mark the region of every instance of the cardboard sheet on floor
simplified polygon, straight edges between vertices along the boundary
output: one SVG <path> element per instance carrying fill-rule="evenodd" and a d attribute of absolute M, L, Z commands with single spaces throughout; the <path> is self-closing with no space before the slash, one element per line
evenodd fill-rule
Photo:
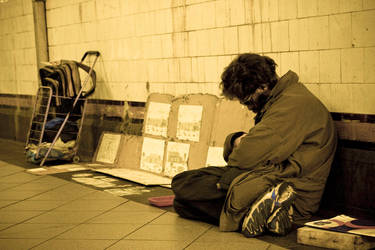
<path fill-rule="evenodd" d="M 169 178 L 154 174 L 149 172 L 138 170 L 122 168 L 101 168 L 99 169 L 95 169 L 95 171 L 107 174 L 116 177 L 128 180 L 144 185 L 148 186 L 157 185 L 170 185 L 171 183 L 171 179 Z"/>
<path fill-rule="evenodd" d="M 61 165 L 58 165 L 45 167 L 28 169 L 27 168 L 26 172 L 31 173 L 37 175 L 46 175 L 59 173 L 72 172 L 84 170 L 87 170 L 87 167 L 85 165 L 77 164 L 65 164 Z"/>

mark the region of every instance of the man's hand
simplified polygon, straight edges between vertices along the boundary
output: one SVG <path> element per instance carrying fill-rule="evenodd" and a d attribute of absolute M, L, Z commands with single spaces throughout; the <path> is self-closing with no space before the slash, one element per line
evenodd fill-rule
<path fill-rule="evenodd" d="M 237 147 L 239 145 L 242 138 L 247 135 L 246 133 L 242 135 L 234 140 L 233 147 Z"/>

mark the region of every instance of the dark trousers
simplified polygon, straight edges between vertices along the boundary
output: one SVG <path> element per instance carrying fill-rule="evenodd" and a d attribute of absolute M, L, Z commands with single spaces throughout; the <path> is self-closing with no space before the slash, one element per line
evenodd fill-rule
<path fill-rule="evenodd" d="M 217 225 L 219 224 L 220 214 L 226 197 L 227 189 L 219 189 L 216 184 L 219 183 L 223 186 L 228 187 L 231 181 L 237 176 L 246 170 L 241 170 L 231 167 L 208 167 L 199 169 L 185 171 L 175 176 L 172 181 L 172 189 L 175 195 L 174 204 L 174 209 L 181 217 L 208 222 L 209 223 Z M 226 183 L 220 183 L 224 181 Z"/>

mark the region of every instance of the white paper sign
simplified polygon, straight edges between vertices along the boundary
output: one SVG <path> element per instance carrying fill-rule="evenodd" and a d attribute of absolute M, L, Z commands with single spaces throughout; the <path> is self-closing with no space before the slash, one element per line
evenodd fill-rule
<path fill-rule="evenodd" d="M 226 166 L 227 164 L 224 159 L 223 156 L 223 147 L 209 147 L 208 150 L 207 158 L 206 162 L 206 166 L 215 166 L 217 167 L 222 166 Z"/>
<path fill-rule="evenodd" d="M 181 105 L 180 104 L 178 113 L 177 134 L 177 138 L 183 140 L 187 140 L 194 141 L 198 142 L 200 137 L 200 133 L 202 116 L 203 106 L 197 105 Z"/>
<path fill-rule="evenodd" d="M 143 145 L 142 147 L 141 164 L 140 168 L 144 170 L 150 171 L 156 173 L 161 173 L 162 171 L 163 165 L 164 151 L 165 142 L 163 140 L 144 137 Z"/>
<path fill-rule="evenodd" d="M 150 102 L 148 107 L 147 116 L 145 122 L 145 131 L 143 131 L 147 134 L 157 135 L 161 136 L 166 137 L 167 135 L 168 120 L 171 106 L 170 104 L 162 103 Z"/>
<path fill-rule="evenodd" d="M 96 158 L 96 161 L 101 162 L 113 164 L 115 161 L 120 143 L 121 139 L 121 134 L 103 133 L 103 134 Z"/>
<path fill-rule="evenodd" d="M 187 170 L 187 162 L 189 153 L 190 145 L 191 144 L 172 142 L 168 142 L 167 149 L 167 153 L 166 157 L 167 157 L 165 169 L 164 174 L 169 177 L 173 177 L 177 174 Z"/>

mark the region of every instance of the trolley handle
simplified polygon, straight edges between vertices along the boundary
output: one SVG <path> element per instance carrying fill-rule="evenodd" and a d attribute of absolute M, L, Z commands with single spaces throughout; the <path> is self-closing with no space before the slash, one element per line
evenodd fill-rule
<path fill-rule="evenodd" d="M 87 55 L 91 54 L 89 55 L 96 55 L 94 56 L 99 57 L 100 56 L 100 52 L 98 51 L 86 51 L 81 60 L 81 64 L 87 56 Z"/>

